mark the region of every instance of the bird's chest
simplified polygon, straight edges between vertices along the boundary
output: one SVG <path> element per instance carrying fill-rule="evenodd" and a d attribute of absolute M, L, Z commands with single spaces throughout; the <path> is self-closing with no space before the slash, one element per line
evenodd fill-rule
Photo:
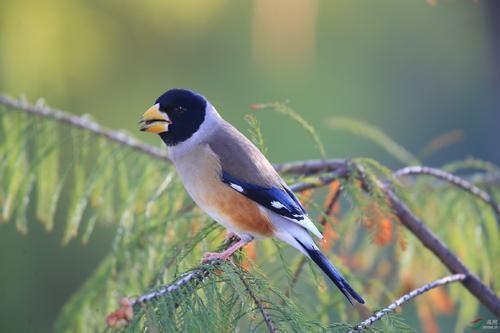
<path fill-rule="evenodd" d="M 239 234 L 249 233 L 256 236 L 264 235 L 268 235 L 272 232 L 272 228 L 267 218 L 255 203 L 223 183 L 220 179 L 221 169 L 218 158 L 208 146 L 200 146 L 181 156 L 173 156 L 172 160 L 183 183 L 187 191 L 194 201 L 211 217 L 225 227 Z"/>
<path fill-rule="evenodd" d="M 174 155 L 172 159 L 179 175 L 187 191 L 197 204 L 203 206 L 214 193 L 220 192 L 223 188 L 224 184 L 219 181 L 220 176 L 220 166 L 217 156 L 210 150 L 208 146 L 201 146 L 192 149 L 190 153 L 177 156 Z"/>

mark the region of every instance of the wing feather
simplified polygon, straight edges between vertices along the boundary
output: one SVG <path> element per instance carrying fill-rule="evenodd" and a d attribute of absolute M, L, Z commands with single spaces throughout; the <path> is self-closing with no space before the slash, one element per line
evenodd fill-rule
<path fill-rule="evenodd" d="M 226 121 L 218 130 L 209 141 L 209 145 L 219 159 L 221 167 L 221 180 L 235 190 L 264 207 L 285 218 L 300 225 L 321 239 L 321 233 L 308 217 L 306 211 L 292 191 L 288 187 L 277 173 L 269 162 L 255 145 Z"/>

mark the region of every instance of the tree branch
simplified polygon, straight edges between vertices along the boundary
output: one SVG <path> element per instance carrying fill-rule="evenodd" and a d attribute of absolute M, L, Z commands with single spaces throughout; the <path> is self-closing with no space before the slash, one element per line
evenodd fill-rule
<path fill-rule="evenodd" d="M 466 279 L 466 275 L 462 274 L 456 274 L 454 275 L 448 276 L 434 281 L 425 285 L 406 294 L 401 297 L 382 310 L 378 311 L 368 318 L 357 325 L 351 330 L 349 332 L 359 331 L 364 329 L 373 324 L 387 314 L 394 311 L 397 307 L 401 306 L 416 297 L 426 292 L 439 286 L 443 286 L 447 284 L 459 281 L 462 281 Z"/>
<path fill-rule="evenodd" d="M 295 161 L 291 162 L 279 163 L 273 165 L 278 172 L 282 174 L 296 174 L 309 175 L 318 173 L 335 171 L 349 164 L 349 159 L 332 159 L 327 161 L 317 160 Z M 493 173 L 481 174 L 474 174 L 465 179 L 470 183 L 484 185 L 500 185 L 500 175 Z"/>
<path fill-rule="evenodd" d="M 269 332 L 273 333 L 277 331 L 271 318 L 267 312 L 267 310 L 263 303 L 261 302 L 253 292 L 245 279 L 241 273 L 238 269 L 233 263 L 236 269 L 236 272 L 245 288 L 255 303 L 261 314 L 267 327 Z"/>
<path fill-rule="evenodd" d="M 314 178 L 305 182 L 299 182 L 292 185 L 290 189 L 295 192 L 302 192 L 311 189 L 322 187 L 327 185 L 340 178 L 344 178 L 348 175 L 349 171 L 346 166 L 346 168 L 340 168 L 334 172 Z"/>
<path fill-rule="evenodd" d="M 325 172 L 336 171 L 340 169 L 346 169 L 348 166 L 348 160 L 342 159 L 333 159 L 331 160 L 315 160 L 299 161 L 276 164 L 275 163 L 274 167 L 278 173 L 285 174 L 296 174 L 307 175 L 314 174 L 320 172 Z"/>
<path fill-rule="evenodd" d="M 143 295 L 137 298 L 131 302 L 131 306 L 142 303 L 146 303 L 159 298 L 165 295 L 176 291 L 190 283 L 190 282 L 195 280 L 200 281 L 207 277 L 211 270 L 222 263 L 219 261 L 214 261 L 209 264 L 199 267 L 186 274 L 182 276 L 174 282 L 157 290 Z"/>
<path fill-rule="evenodd" d="M 464 179 L 442 170 L 425 166 L 410 166 L 397 170 L 394 174 L 395 177 L 400 177 L 412 175 L 428 175 L 443 180 L 464 190 L 479 198 L 491 206 L 494 210 L 496 214 L 500 214 L 500 207 L 492 199 L 490 195 L 473 184 Z"/>
<path fill-rule="evenodd" d="M 394 212 L 402 224 L 421 241 L 422 244 L 426 247 L 453 273 L 465 274 L 467 277 L 462 283 L 472 294 L 496 316 L 500 316 L 500 300 L 493 291 L 480 280 L 476 275 L 472 273 L 458 257 L 450 251 L 448 247 L 417 218 L 410 210 L 395 194 L 390 188 L 380 183 L 379 185 L 385 193 Z M 363 178 L 363 170 L 356 165 L 352 165 L 352 162 L 344 161 L 344 165 L 337 160 L 333 161 L 309 161 L 289 163 L 279 166 L 283 172 L 293 173 L 298 172 L 311 173 L 325 171 L 334 171 L 340 168 L 347 168 L 349 171 L 349 164 L 357 169 Z"/>
<path fill-rule="evenodd" d="M 154 146 L 143 143 L 130 135 L 119 131 L 106 128 L 84 116 L 76 116 L 63 111 L 45 106 L 41 101 L 33 105 L 22 99 L 16 99 L 0 93 L 0 104 L 12 108 L 28 113 L 43 117 L 48 118 L 86 130 L 90 131 L 98 135 L 109 139 L 117 143 L 142 152 L 153 157 L 169 161 L 167 154 L 165 150 Z M 300 174 L 307 175 L 322 172 L 328 172 L 343 168 L 348 164 L 348 160 L 342 159 L 335 159 L 331 160 L 312 160 L 273 164 L 278 173 L 287 174 Z M 500 180 L 499 175 L 490 175 L 490 177 L 477 177 L 477 175 L 472 178 L 472 182 L 487 183 L 499 184 Z"/>
<path fill-rule="evenodd" d="M 120 144 L 142 152 L 159 159 L 169 161 L 165 150 L 149 145 L 143 143 L 131 136 L 119 131 L 108 129 L 84 116 L 77 116 L 55 109 L 44 106 L 41 102 L 34 105 L 22 100 L 17 100 L 8 96 L 0 94 L 0 104 L 9 107 L 31 114 L 51 119 L 77 127 L 86 130 Z"/>
<path fill-rule="evenodd" d="M 219 260 L 213 260 L 213 261 L 198 267 L 191 271 L 183 275 L 175 281 L 167 285 L 161 287 L 157 290 L 142 295 L 132 300 L 124 297 L 120 302 L 120 308 L 110 314 L 106 318 L 106 322 L 109 327 L 116 328 L 126 326 L 133 319 L 134 309 L 144 304 L 160 298 L 177 291 L 194 281 L 194 287 L 209 275 L 211 271 L 223 262 Z M 179 304 L 175 304 L 176 308 Z"/>
<path fill-rule="evenodd" d="M 422 243 L 426 247 L 434 254 L 438 257 L 441 262 L 453 273 L 459 273 L 464 274 L 468 277 L 462 283 L 472 294 L 496 316 L 500 316 L 500 300 L 491 289 L 482 282 L 476 275 L 472 273 L 458 257 L 450 251 L 448 247 L 422 223 L 396 195 L 388 188 L 384 186 L 384 190 L 396 215 L 404 226 L 411 231 Z"/>

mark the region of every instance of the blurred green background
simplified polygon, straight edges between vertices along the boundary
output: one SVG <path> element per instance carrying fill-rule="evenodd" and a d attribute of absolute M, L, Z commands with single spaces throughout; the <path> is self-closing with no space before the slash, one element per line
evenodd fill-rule
<path fill-rule="evenodd" d="M 0 91 L 16 96 L 23 94 L 30 100 L 43 97 L 49 105 L 77 114 L 90 114 L 104 126 L 126 130 L 150 144 L 161 145 L 156 137 L 137 134 L 137 120 L 162 92 L 173 87 L 189 87 L 207 96 L 223 116 L 243 131 L 246 127 L 244 114 L 255 112 L 262 124 L 269 156 L 273 162 L 317 158 L 318 154 L 308 137 L 299 126 L 274 113 L 249 110 L 249 105 L 256 102 L 287 101 L 319 131 L 329 157 L 370 156 L 395 168 L 399 163 L 369 142 L 328 128 L 325 121 L 332 116 L 353 117 L 378 126 L 412 152 L 418 153 L 432 138 L 454 129 L 463 130 L 463 140 L 427 160 L 430 165 L 472 156 L 500 163 L 500 68 L 498 4 L 493 1 L 350 1 L 268 0 L 248 1 L 208 0 L 166 1 L 0 0 Z M 47 233 L 33 220 L 27 237 L 18 235 L 13 224 L 0 225 L 0 332 L 48 332 L 61 306 L 91 273 L 99 260 L 108 251 L 113 230 L 99 229 L 86 247 L 74 242 L 65 248 L 60 247 L 61 231 Z"/>

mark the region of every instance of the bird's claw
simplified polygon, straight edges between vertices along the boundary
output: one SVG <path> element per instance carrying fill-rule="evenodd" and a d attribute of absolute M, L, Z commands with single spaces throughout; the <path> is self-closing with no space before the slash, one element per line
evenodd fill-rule
<path fill-rule="evenodd" d="M 203 264 L 205 264 L 211 261 L 216 260 L 227 260 L 228 258 L 228 256 L 224 253 L 210 252 L 206 252 L 203 256 L 201 262 Z"/>
<path fill-rule="evenodd" d="M 235 233 L 231 231 L 227 231 L 226 236 L 225 234 L 224 242 L 227 243 L 234 239 L 239 239 L 238 235 Z"/>

